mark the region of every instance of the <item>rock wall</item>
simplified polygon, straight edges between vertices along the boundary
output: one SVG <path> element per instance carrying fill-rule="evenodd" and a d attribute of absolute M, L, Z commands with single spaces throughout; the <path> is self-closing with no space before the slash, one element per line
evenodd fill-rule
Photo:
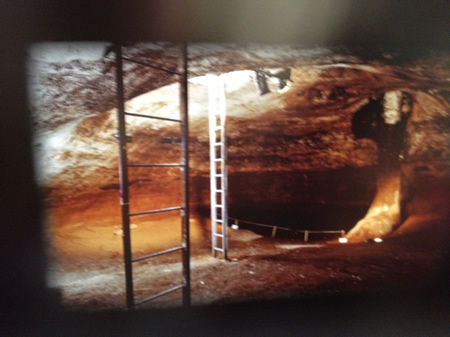
<path fill-rule="evenodd" d="M 209 158 L 206 73 L 224 73 L 227 99 L 227 134 L 229 149 L 230 213 L 260 221 L 268 220 L 309 229 L 350 229 L 362 218 L 349 237 L 356 241 L 391 233 L 402 234 L 424 227 L 445 227 L 449 186 L 449 122 L 448 87 L 449 69 L 444 56 L 437 54 L 405 64 L 398 64 L 381 56 L 371 59 L 324 49 L 306 50 L 295 47 L 241 47 L 206 45 L 195 45 L 190 48 L 189 110 L 190 114 L 191 190 L 193 216 L 207 219 L 209 202 Z M 80 218 L 98 219 L 98 223 L 119 222 L 116 128 L 114 103 L 113 62 L 100 56 L 97 60 L 60 62 L 34 61 L 33 79 L 36 159 L 38 175 L 55 226 L 63 226 Z M 128 95 L 127 110 L 176 118 L 178 104 L 178 87 L 173 77 L 164 77 L 152 70 L 143 70 L 133 65 L 126 68 Z M 129 160 L 135 163 L 176 162 L 180 156 L 179 145 L 164 142 L 163 138 L 179 138 L 179 128 L 170 123 L 138 120 L 130 117 L 127 128 L 132 141 L 128 146 Z M 354 117 L 362 110 L 377 115 L 377 107 L 371 103 L 392 90 L 407 93 L 412 100 L 413 109 L 401 131 L 395 130 L 389 134 L 395 138 L 404 133 L 396 142 L 402 146 L 392 152 L 384 150 L 393 144 L 388 133 L 366 136 L 354 130 Z M 179 177 L 176 169 L 162 170 L 133 169 L 130 173 L 132 207 L 169 207 L 179 199 Z M 129 56 L 144 58 L 161 65 L 177 63 L 177 48 L 171 44 L 127 47 Z M 291 69 L 288 86 L 280 90 L 275 78 L 267 77 L 268 92 L 261 96 L 254 82 L 256 70 L 270 73 L 281 67 Z M 395 167 L 395 175 L 385 167 Z"/>

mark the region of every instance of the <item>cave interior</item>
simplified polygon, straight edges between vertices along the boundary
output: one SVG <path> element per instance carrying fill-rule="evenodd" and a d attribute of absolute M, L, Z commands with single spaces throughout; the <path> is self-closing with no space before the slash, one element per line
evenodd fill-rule
<path fill-rule="evenodd" d="M 190 294 L 194 305 L 384 291 L 403 291 L 428 286 L 439 274 L 445 262 L 445 248 L 448 241 L 449 149 L 449 70 L 448 54 L 431 51 L 412 57 L 385 50 L 370 54 L 343 48 L 303 48 L 295 45 L 209 44 L 188 44 L 187 61 L 187 94 L 189 161 Z M 118 167 L 116 62 L 109 43 L 49 43 L 36 43 L 30 48 L 28 65 L 30 106 L 34 131 L 33 146 L 37 181 L 45 206 L 45 239 L 49 261 L 46 286 L 56 291 L 64 307 L 88 310 L 120 309 L 125 307 L 125 286 L 123 266 L 123 235 Z M 123 46 L 124 109 L 131 113 L 126 119 L 126 149 L 129 163 L 178 163 L 182 156 L 183 134 L 178 124 L 164 118 L 179 119 L 181 58 L 178 43 L 135 43 Z M 211 253 L 210 147 L 208 125 L 208 86 L 212 75 L 222 78 L 226 122 L 228 253 L 227 259 L 214 258 Z M 128 174 L 130 212 L 173 207 L 183 202 L 183 184 L 179 167 L 129 167 Z M 162 214 L 147 214 L 130 218 L 129 229 L 133 257 L 179 246 L 182 239 L 179 213 L 178 209 Z M 136 298 L 172 287 L 182 281 L 180 252 L 172 252 L 132 267 Z M 175 292 L 151 302 L 150 307 L 181 306 L 180 294 Z M 132 114 L 150 114 L 157 119 L 140 119 Z"/>

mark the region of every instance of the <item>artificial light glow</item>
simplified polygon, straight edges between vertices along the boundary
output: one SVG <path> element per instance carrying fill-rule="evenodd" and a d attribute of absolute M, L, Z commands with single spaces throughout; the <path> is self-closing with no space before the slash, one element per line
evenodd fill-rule
<path fill-rule="evenodd" d="M 375 237 L 374 242 L 379 243 L 384 241 L 380 238 L 376 238 Z"/>
<path fill-rule="evenodd" d="M 344 237 L 342 237 L 338 239 L 339 243 L 348 243 L 348 239 Z"/>
<path fill-rule="evenodd" d="M 400 122 L 401 118 L 401 111 L 402 95 L 401 91 L 391 91 L 385 93 L 384 98 L 384 108 L 383 117 L 386 124 L 394 125 Z"/>
<path fill-rule="evenodd" d="M 234 231 L 235 230 L 239 229 L 239 226 L 235 224 L 232 224 L 231 227 Z"/>

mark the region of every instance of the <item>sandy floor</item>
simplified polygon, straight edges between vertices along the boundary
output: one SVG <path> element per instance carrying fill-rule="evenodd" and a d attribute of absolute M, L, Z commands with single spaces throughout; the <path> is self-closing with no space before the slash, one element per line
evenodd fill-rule
<path fill-rule="evenodd" d="M 343 294 L 352 294 L 364 292 L 388 291 L 393 292 L 432 285 L 444 261 L 444 248 L 437 245 L 424 245 L 415 240 L 393 239 L 381 243 L 345 244 L 326 242 L 311 242 L 305 243 L 298 239 L 265 238 L 246 230 L 230 230 L 229 251 L 229 261 L 213 258 L 210 252 L 209 233 L 205 232 L 195 220 L 191 220 L 192 236 L 191 275 L 191 290 L 192 304 L 196 306 L 211 304 Z M 69 309 L 96 310 L 120 309 L 125 307 L 125 284 L 121 249 L 122 243 L 119 226 L 113 225 L 89 226 L 84 223 L 61 227 L 53 233 L 51 263 L 48 273 L 48 286 L 58 290 L 63 305 Z M 176 252 L 133 264 L 135 295 L 137 301 L 181 283 L 181 252 Z M 179 245 L 179 218 L 173 218 L 156 221 L 143 221 L 134 225 L 132 231 L 134 256 Z M 143 307 L 175 307 L 181 305 L 181 291 L 177 291 L 141 306 Z"/>

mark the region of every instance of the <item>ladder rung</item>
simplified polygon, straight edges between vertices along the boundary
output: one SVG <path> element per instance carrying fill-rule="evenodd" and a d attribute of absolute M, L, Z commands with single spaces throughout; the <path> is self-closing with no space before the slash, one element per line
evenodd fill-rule
<path fill-rule="evenodd" d="M 223 208 L 223 205 L 216 205 L 216 207 L 221 208 Z"/>
<path fill-rule="evenodd" d="M 216 126 L 215 128 L 215 132 L 216 131 L 223 129 L 223 126 Z"/>
<path fill-rule="evenodd" d="M 183 284 L 184 285 L 179 285 L 161 292 L 157 294 L 153 295 L 135 303 L 135 305 L 140 305 L 155 299 L 170 293 L 182 288 L 186 286 Z"/>
<path fill-rule="evenodd" d="M 181 246 L 172 248 L 162 251 L 157 252 L 139 257 L 131 260 L 133 261 L 131 262 L 136 262 L 144 260 L 150 258 L 165 254 L 180 250 L 181 250 L 184 248 Z"/>
<path fill-rule="evenodd" d="M 125 115 L 137 117 L 141 117 L 146 118 L 155 119 L 168 121 L 177 122 L 181 123 L 182 121 L 183 120 L 170 118 L 156 116 L 148 115 L 137 114 L 133 113 L 125 112 Z"/>
<path fill-rule="evenodd" d="M 218 233 L 214 234 L 214 236 L 218 237 L 222 237 L 223 239 L 224 235 L 222 234 L 216 234 Z"/>
<path fill-rule="evenodd" d="M 213 145 L 218 146 L 222 146 L 223 144 L 223 142 L 217 142 Z"/>
<path fill-rule="evenodd" d="M 223 174 L 215 174 L 215 177 L 223 177 Z"/>
<path fill-rule="evenodd" d="M 215 222 L 219 223 L 223 223 L 223 220 L 216 220 Z"/>
<path fill-rule="evenodd" d="M 122 58 L 123 60 L 138 64 L 156 69 L 169 73 L 177 75 L 181 75 L 179 72 L 162 67 L 154 65 L 150 63 L 137 60 L 122 56 Z"/>
<path fill-rule="evenodd" d="M 224 252 L 224 249 L 216 247 L 215 247 L 212 249 L 219 251 Z"/>
<path fill-rule="evenodd" d="M 172 144 L 170 145 L 181 144 L 182 142 L 183 141 L 179 138 L 165 137 L 161 137 L 160 139 L 160 143 L 163 144 Z"/>
<path fill-rule="evenodd" d="M 128 167 L 181 167 L 185 165 L 178 163 L 162 163 L 160 164 L 128 164 Z"/>
<path fill-rule="evenodd" d="M 149 214 L 164 212 L 177 210 L 181 210 L 183 208 L 180 206 L 176 206 L 178 207 L 173 207 L 161 209 L 152 210 L 141 212 L 134 213 L 130 213 L 129 216 L 133 216 Z"/>
<path fill-rule="evenodd" d="M 219 158 L 214 160 L 216 162 L 222 162 L 223 160 L 223 158 Z"/>
<path fill-rule="evenodd" d="M 130 136 L 125 136 L 125 139 L 127 143 L 132 143 L 132 137 Z M 115 140 L 118 142 L 120 141 L 120 139 L 119 135 L 114 135 Z"/>

